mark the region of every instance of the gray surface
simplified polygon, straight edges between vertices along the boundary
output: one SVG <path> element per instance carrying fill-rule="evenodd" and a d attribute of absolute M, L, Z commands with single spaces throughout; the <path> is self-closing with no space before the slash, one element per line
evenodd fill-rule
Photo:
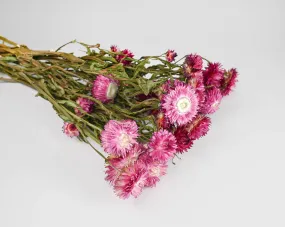
<path fill-rule="evenodd" d="M 285 226 L 284 214 L 285 194 L 284 175 L 285 171 L 284 120 L 284 94 L 285 79 L 284 71 L 285 35 L 284 16 L 285 4 L 283 0 L 190 1 L 97 1 L 93 0 L 69 1 L 20 1 L 0 0 L 0 34 L 32 48 L 53 49 L 70 40 L 77 39 L 92 44 L 100 42 L 103 47 L 108 48 L 112 43 L 131 50 L 138 56 L 162 53 L 169 48 L 175 49 L 182 56 L 187 53 L 196 52 L 210 59 L 222 62 L 226 68 L 237 67 L 240 73 L 239 82 L 236 92 L 224 100 L 219 111 L 213 117 L 213 124 L 208 136 L 197 142 L 192 150 L 183 156 L 183 160 L 177 162 L 177 166 L 170 166 L 169 173 L 155 189 L 147 190 L 136 200 L 132 199 L 125 201 L 117 199 L 104 179 L 103 162 L 88 146 L 66 137 L 61 131 L 62 122 L 55 114 L 49 103 L 39 98 L 35 98 L 33 91 L 20 85 L 0 84 L 0 102 L 1 106 L 0 123 L 0 226 L 9 227 L 106 226 L 217 226 L 222 227 Z M 74 46 L 67 50 L 77 50 L 82 48 Z"/>

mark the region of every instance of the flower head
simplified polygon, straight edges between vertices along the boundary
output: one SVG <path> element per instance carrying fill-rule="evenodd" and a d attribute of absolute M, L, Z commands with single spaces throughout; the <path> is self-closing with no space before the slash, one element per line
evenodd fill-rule
<path fill-rule="evenodd" d="M 145 185 L 147 187 L 153 187 L 155 186 L 157 182 L 159 182 L 161 176 L 165 175 L 168 167 L 167 162 L 163 161 L 156 160 L 152 158 L 149 154 L 149 152 L 145 152 L 140 158 L 145 164 L 147 169 L 147 173 L 148 173 Z"/>
<path fill-rule="evenodd" d="M 63 131 L 66 135 L 70 137 L 74 137 L 75 135 L 75 137 L 79 136 L 79 131 L 75 125 L 75 124 L 70 123 L 66 122 L 65 122 L 63 127 Z"/>
<path fill-rule="evenodd" d="M 119 176 L 114 185 L 114 188 L 115 194 L 119 196 L 120 198 L 125 199 L 129 197 L 131 195 L 135 197 L 136 198 L 140 195 L 146 183 L 147 177 L 147 171 L 146 166 L 141 163 L 142 162 L 138 162 L 133 165 L 126 168 Z"/>
<path fill-rule="evenodd" d="M 177 141 L 177 152 L 182 153 L 186 151 L 193 145 L 193 142 L 190 138 L 188 134 L 188 132 L 184 126 L 182 127 L 178 127 L 174 133 L 174 135 Z"/>
<path fill-rule="evenodd" d="M 200 115 L 198 115 L 193 121 L 186 126 L 187 130 L 189 133 L 189 137 L 191 140 L 195 140 L 200 138 L 206 135 L 209 130 L 211 123 L 211 119 L 208 117 Z"/>
<path fill-rule="evenodd" d="M 121 173 L 121 172 L 125 170 L 123 169 L 129 166 L 134 165 L 136 161 L 137 161 L 140 154 L 144 151 L 144 147 L 142 145 L 138 144 L 137 144 L 133 146 L 126 155 L 125 157 L 119 156 L 121 157 L 113 156 L 112 155 L 108 157 L 108 164 L 106 167 L 106 176 L 105 180 L 110 182 L 113 185 Z"/>
<path fill-rule="evenodd" d="M 116 45 L 112 45 L 110 48 L 112 52 L 119 52 L 120 51 L 118 47 Z"/>
<path fill-rule="evenodd" d="M 76 102 L 82 109 L 84 111 L 88 113 L 91 113 L 93 110 L 94 103 L 90 100 L 86 98 L 79 97 Z M 79 108 L 75 108 L 75 113 L 79 116 L 81 116 L 83 114 L 81 110 Z"/>
<path fill-rule="evenodd" d="M 94 81 L 93 84 L 92 93 L 93 97 L 105 103 L 114 99 L 116 96 L 118 89 L 118 83 L 114 80 L 110 78 L 106 77 L 102 75 L 98 75 Z"/>
<path fill-rule="evenodd" d="M 227 71 L 226 70 L 225 75 L 223 80 L 222 81 L 222 85 L 221 89 L 223 97 L 224 96 L 229 95 L 235 86 L 236 85 L 238 73 L 236 69 L 234 68 Z"/>
<path fill-rule="evenodd" d="M 187 80 L 188 85 L 189 85 L 194 88 L 196 94 L 198 99 L 199 107 L 204 102 L 205 98 L 205 88 L 203 80 L 203 76 L 202 71 L 198 71 L 200 72 L 191 73 L 191 75 Z"/>
<path fill-rule="evenodd" d="M 106 153 L 112 154 L 116 156 L 121 156 L 126 157 L 127 152 L 131 149 L 132 149 L 133 145 L 137 144 L 136 140 L 138 136 L 138 127 L 135 121 L 131 120 L 121 120 L 123 121 L 110 120 L 104 127 L 104 129 L 101 134 L 101 139 L 102 145 Z"/>
<path fill-rule="evenodd" d="M 183 65 L 183 68 L 184 74 L 186 77 L 190 77 L 192 73 L 199 72 L 203 67 L 203 61 L 201 56 L 195 54 L 191 54 L 186 56 L 185 61 Z"/>
<path fill-rule="evenodd" d="M 162 105 L 162 107 L 165 112 L 165 114 L 168 118 L 171 123 L 176 123 L 179 125 L 183 125 L 192 120 L 195 115 L 197 114 L 198 106 L 198 99 L 196 95 L 194 90 L 189 86 L 178 86 L 173 90 L 169 93 L 170 94 L 165 95 L 164 102 Z"/>
<path fill-rule="evenodd" d="M 133 58 L 134 56 L 134 55 L 130 50 L 126 49 L 124 50 L 122 50 L 120 55 L 119 53 L 116 57 L 116 60 L 121 63 L 123 63 L 123 65 L 129 65 L 131 62 L 131 60 L 125 58 Z"/>
<path fill-rule="evenodd" d="M 166 57 L 167 61 L 171 62 L 174 61 L 175 57 L 177 57 L 177 53 L 173 50 L 168 50 L 166 54 Z"/>
<path fill-rule="evenodd" d="M 222 67 L 220 63 L 209 63 L 207 67 L 206 68 L 203 73 L 204 79 L 204 81 L 206 85 L 210 85 L 218 87 L 221 85 L 221 80 L 223 79 L 224 71 L 221 67 Z"/>
<path fill-rule="evenodd" d="M 166 130 L 162 129 L 157 132 L 154 133 L 149 143 L 150 155 L 152 157 L 156 160 L 162 161 L 166 161 L 173 157 L 175 152 L 176 152 L 177 144 L 176 140 L 173 134 Z"/>
<path fill-rule="evenodd" d="M 201 107 L 200 110 L 201 113 L 207 114 L 211 114 L 215 112 L 219 109 L 219 106 L 223 96 L 222 95 L 220 89 L 213 87 L 215 88 L 212 88 L 206 92 L 206 96 L 205 101 Z"/>

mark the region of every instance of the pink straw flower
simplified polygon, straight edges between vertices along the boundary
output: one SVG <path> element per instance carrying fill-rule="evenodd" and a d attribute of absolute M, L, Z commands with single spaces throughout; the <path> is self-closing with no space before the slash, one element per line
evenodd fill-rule
<path fill-rule="evenodd" d="M 190 77 L 193 73 L 201 71 L 201 70 L 203 67 L 203 60 L 201 56 L 195 54 L 191 54 L 186 56 L 185 61 L 183 65 L 183 70 L 184 74 L 186 77 Z"/>
<path fill-rule="evenodd" d="M 191 123 L 186 126 L 188 133 L 189 131 L 189 136 L 191 140 L 196 140 L 206 135 L 209 130 L 211 123 L 211 119 L 208 117 L 200 115 L 198 115 Z"/>
<path fill-rule="evenodd" d="M 165 112 L 165 114 L 168 118 L 171 123 L 176 123 L 179 125 L 183 125 L 190 121 L 196 116 L 198 109 L 198 99 L 196 95 L 194 90 L 189 86 L 178 86 L 173 90 L 166 96 L 165 95 L 164 102 L 162 105 L 162 107 Z"/>
<path fill-rule="evenodd" d="M 112 45 L 110 48 L 112 52 L 119 52 L 120 51 L 118 47 L 116 45 Z"/>
<path fill-rule="evenodd" d="M 145 187 L 152 187 L 156 186 L 156 183 L 160 181 L 160 177 L 165 175 L 167 171 L 168 166 L 166 162 L 155 160 L 147 153 L 144 157 L 148 156 L 147 160 L 145 161 L 147 168 L 147 173 L 148 173 L 145 185 Z"/>
<path fill-rule="evenodd" d="M 101 133 L 101 139 L 102 145 L 106 153 L 112 154 L 116 156 L 121 156 L 126 157 L 127 152 L 131 149 L 133 145 L 137 144 L 136 140 L 138 136 L 138 127 L 135 121 L 131 120 L 121 120 L 123 121 L 110 120 L 106 125 L 105 123 L 104 129 Z"/>
<path fill-rule="evenodd" d="M 90 100 L 86 98 L 79 97 L 76 102 L 82 109 L 84 111 L 88 113 L 91 113 L 93 110 L 94 103 Z M 78 116 L 82 116 L 83 114 L 83 113 L 79 108 L 75 108 L 75 112 Z"/>
<path fill-rule="evenodd" d="M 124 51 L 123 49 L 120 55 L 119 53 L 116 57 L 116 60 L 126 66 L 127 64 L 128 66 L 131 62 L 131 60 L 125 58 L 133 58 L 134 56 L 134 55 L 130 50 L 126 49 Z"/>
<path fill-rule="evenodd" d="M 206 92 L 206 97 L 205 101 L 200 109 L 200 112 L 206 114 L 211 114 L 215 112 L 219 109 L 219 106 L 223 96 L 222 95 L 220 89 L 214 87 Z"/>
<path fill-rule="evenodd" d="M 196 94 L 198 99 L 199 107 L 205 100 L 205 88 L 203 80 L 203 76 L 202 71 L 198 71 L 200 72 L 191 73 L 191 75 L 187 80 L 187 82 L 190 86 L 194 88 Z"/>
<path fill-rule="evenodd" d="M 177 141 L 177 152 L 182 153 L 186 151 L 193 146 L 193 142 L 190 138 L 188 134 L 188 132 L 184 126 L 182 127 L 178 127 L 174 133 L 174 135 Z"/>
<path fill-rule="evenodd" d="M 177 53 L 173 50 L 168 50 L 166 54 L 166 57 L 167 61 L 171 62 L 174 61 L 175 57 L 177 57 Z"/>
<path fill-rule="evenodd" d="M 126 155 L 126 157 L 121 157 L 123 156 L 118 157 L 114 156 L 109 156 L 108 159 L 108 165 L 105 167 L 107 168 L 106 173 L 107 176 L 106 176 L 105 180 L 111 182 L 109 183 L 114 184 L 117 179 L 121 173 L 121 172 L 125 170 L 123 169 L 129 166 L 134 165 L 136 161 L 137 161 L 140 154 L 144 151 L 144 147 L 141 145 L 137 144 L 133 146 Z"/>
<path fill-rule="evenodd" d="M 156 160 L 162 161 L 166 161 L 173 157 L 175 152 L 176 152 L 177 145 L 176 140 L 173 134 L 166 130 L 162 129 L 157 132 L 153 133 L 153 135 L 149 143 L 150 152 L 150 156 L 154 158 Z"/>
<path fill-rule="evenodd" d="M 124 172 L 121 173 L 121 174 L 116 181 L 114 185 L 114 188 L 115 194 L 119 196 L 120 198 L 125 199 L 129 197 L 131 195 L 135 197 L 136 198 L 140 195 L 146 183 L 147 179 L 147 171 L 146 166 L 139 162 L 140 163 L 135 163 L 135 164 L 126 168 Z"/>
<path fill-rule="evenodd" d="M 63 127 L 63 131 L 67 136 L 71 137 L 75 137 L 79 136 L 79 131 L 75 125 L 75 124 L 70 123 L 66 122 L 65 122 Z"/>
<path fill-rule="evenodd" d="M 238 73 L 236 69 L 234 68 L 232 69 L 231 69 L 227 72 L 225 72 L 225 76 L 222 82 L 222 88 L 221 86 L 222 95 L 225 96 L 229 95 L 232 91 L 236 84 L 237 80 Z"/>
<path fill-rule="evenodd" d="M 223 78 L 223 76 L 224 72 L 220 63 L 209 63 L 207 67 L 206 68 L 203 73 L 205 85 L 212 86 L 210 85 L 218 87 L 221 85 L 221 81 Z"/>
<path fill-rule="evenodd" d="M 116 96 L 118 89 L 118 83 L 114 80 L 109 78 L 102 75 L 98 75 L 94 81 L 93 84 L 92 93 L 93 97 L 105 103 L 114 99 Z"/>

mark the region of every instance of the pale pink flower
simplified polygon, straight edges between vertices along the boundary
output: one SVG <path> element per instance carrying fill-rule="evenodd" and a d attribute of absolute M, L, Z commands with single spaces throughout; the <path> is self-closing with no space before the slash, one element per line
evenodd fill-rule
<path fill-rule="evenodd" d="M 167 61 L 171 62 L 174 61 L 175 57 L 177 57 L 177 53 L 173 50 L 168 50 L 166 54 L 166 57 Z"/>
<path fill-rule="evenodd" d="M 106 125 L 105 123 L 104 129 L 101 133 L 101 139 L 102 145 L 105 151 L 106 152 L 113 155 L 126 157 L 127 152 L 131 149 L 133 145 L 137 144 L 136 140 L 139 134 L 138 133 L 138 127 L 135 121 L 131 120 L 121 120 L 123 121 L 110 120 Z"/>
<path fill-rule="evenodd" d="M 112 100 L 116 97 L 118 89 L 118 82 L 110 78 L 106 77 L 102 75 L 98 75 L 94 81 L 93 84 L 92 93 L 93 97 L 105 103 Z"/>
<path fill-rule="evenodd" d="M 79 136 L 79 131 L 75 125 L 75 124 L 70 123 L 66 122 L 65 122 L 63 127 L 63 131 L 67 136 L 71 137 L 75 137 Z"/>
<path fill-rule="evenodd" d="M 156 160 L 150 156 L 148 152 L 147 153 L 143 155 L 141 159 L 143 160 L 146 165 L 147 169 L 147 174 L 148 172 L 147 179 L 145 185 L 147 187 L 153 187 L 157 184 L 156 183 L 160 181 L 160 177 L 165 175 L 167 171 L 168 166 L 166 161 L 162 161 Z"/>
<path fill-rule="evenodd" d="M 106 173 L 107 176 L 106 176 L 105 180 L 111 182 L 109 183 L 114 184 L 117 179 L 121 173 L 121 172 L 125 170 L 123 169 L 129 166 L 134 165 L 135 163 L 138 159 L 139 155 L 143 152 L 145 148 L 141 145 L 139 144 L 137 144 L 133 146 L 126 155 L 125 157 L 120 156 L 120 157 L 113 156 L 109 156 L 108 159 L 108 165 L 105 167 L 107 168 Z"/>
<path fill-rule="evenodd" d="M 162 161 L 166 161 L 173 157 L 175 152 L 176 152 L 177 146 L 176 140 L 173 134 L 166 130 L 162 129 L 157 132 L 153 133 L 151 140 L 150 138 L 149 146 L 150 156 L 154 158 L 156 160 Z"/>
<path fill-rule="evenodd" d="M 94 103 L 90 100 L 86 98 L 80 97 L 76 100 L 76 102 L 82 109 L 84 111 L 88 113 L 91 113 L 93 110 Z M 75 108 L 75 113 L 79 116 L 83 115 L 84 114 L 79 108 Z"/>
<path fill-rule="evenodd" d="M 146 166 L 142 164 L 144 163 L 138 162 L 133 165 L 128 167 L 120 174 L 118 178 L 115 182 L 114 187 L 115 194 L 119 196 L 120 198 L 125 199 L 129 197 L 131 195 L 135 197 L 136 198 L 140 195 L 145 185 L 147 180 L 147 175 L 148 177 Z"/>
<path fill-rule="evenodd" d="M 168 118 L 171 123 L 176 123 L 179 125 L 183 125 L 190 121 L 196 116 L 198 109 L 198 101 L 197 94 L 196 96 L 194 89 L 189 86 L 178 86 L 173 90 L 172 90 L 169 94 L 165 95 L 164 101 L 162 105 L 162 107 L 165 112 L 165 114 Z"/>
<path fill-rule="evenodd" d="M 220 89 L 214 87 L 212 88 L 206 92 L 206 97 L 205 101 L 201 107 L 200 110 L 201 113 L 206 114 L 211 114 L 215 112 L 219 109 L 219 106 L 221 102 L 223 96 L 222 95 Z"/>

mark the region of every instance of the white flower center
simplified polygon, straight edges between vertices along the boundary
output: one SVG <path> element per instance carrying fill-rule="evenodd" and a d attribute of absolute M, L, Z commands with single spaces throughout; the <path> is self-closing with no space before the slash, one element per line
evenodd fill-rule
<path fill-rule="evenodd" d="M 156 167 L 153 167 L 151 170 L 151 176 L 156 177 L 154 176 L 159 177 L 160 175 L 160 168 Z"/>
<path fill-rule="evenodd" d="M 110 83 L 108 87 L 107 93 L 107 97 L 108 99 L 112 99 L 115 98 L 116 95 L 118 90 L 118 87 L 116 83 Z"/>
<path fill-rule="evenodd" d="M 127 148 L 129 145 L 131 141 L 131 139 L 128 134 L 124 133 L 122 133 L 119 138 L 119 143 L 122 148 Z"/>
<path fill-rule="evenodd" d="M 217 109 L 220 103 L 219 101 L 215 101 L 212 105 L 212 108 L 216 109 L 216 107 Z"/>
<path fill-rule="evenodd" d="M 179 99 L 176 105 L 178 109 L 179 112 L 181 113 L 185 113 L 189 111 L 191 107 L 191 103 L 189 99 L 187 97 L 183 97 Z"/>

